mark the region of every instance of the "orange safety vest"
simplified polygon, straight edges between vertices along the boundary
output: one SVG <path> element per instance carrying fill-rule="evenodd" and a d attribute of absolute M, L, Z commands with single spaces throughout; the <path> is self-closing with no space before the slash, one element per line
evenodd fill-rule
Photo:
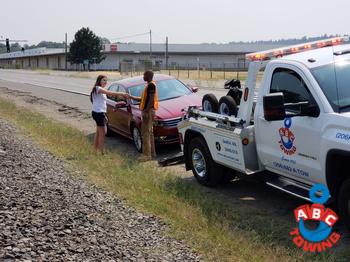
<path fill-rule="evenodd" d="M 142 94 L 141 98 L 140 107 L 141 110 L 144 110 L 146 101 L 147 99 L 147 92 L 149 83 L 145 86 L 145 87 Z M 158 98 L 158 94 L 156 84 L 154 81 L 149 82 L 155 84 L 155 88 L 154 101 L 153 108 L 156 110 L 158 110 L 159 105 Z"/>

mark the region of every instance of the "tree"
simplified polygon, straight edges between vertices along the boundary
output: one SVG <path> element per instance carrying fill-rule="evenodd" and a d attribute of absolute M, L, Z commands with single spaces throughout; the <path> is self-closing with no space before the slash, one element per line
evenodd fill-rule
<path fill-rule="evenodd" d="M 22 50 L 21 49 L 21 48 L 20 44 L 16 42 L 16 43 L 11 44 L 10 50 L 12 51 L 10 52 L 14 52 Z"/>
<path fill-rule="evenodd" d="M 104 44 L 111 44 L 110 40 L 104 37 L 100 37 L 100 39 L 103 45 Z"/>
<path fill-rule="evenodd" d="M 102 42 L 99 37 L 94 34 L 88 27 L 86 28 L 83 27 L 79 30 L 76 33 L 73 41 L 70 45 L 68 59 L 71 63 L 75 64 L 79 64 L 84 63 L 84 70 L 85 68 L 85 61 L 88 61 L 88 68 L 90 68 L 90 64 L 95 63 L 99 63 L 106 58 L 102 51 Z"/>
<path fill-rule="evenodd" d="M 64 42 L 60 43 L 48 41 L 42 41 L 35 47 L 37 48 L 41 47 L 52 48 L 63 48 L 65 47 L 65 43 Z"/>

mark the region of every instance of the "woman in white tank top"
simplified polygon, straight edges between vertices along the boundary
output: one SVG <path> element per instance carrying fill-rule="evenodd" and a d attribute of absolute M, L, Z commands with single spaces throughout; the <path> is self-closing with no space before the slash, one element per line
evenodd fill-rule
<path fill-rule="evenodd" d="M 96 132 L 94 138 L 94 147 L 98 153 L 99 150 L 103 155 L 104 149 L 104 141 L 106 126 L 106 117 L 105 115 L 107 107 L 106 100 L 107 102 L 107 95 L 112 96 L 117 96 L 127 98 L 129 94 L 118 92 L 113 92 L 105 89 L 107 82 L 107 77 L 103 75 L 99 75 L 93 88 L 90 94 L 90 99 L 92 103 L 92 116 L 96 123 Z"/>

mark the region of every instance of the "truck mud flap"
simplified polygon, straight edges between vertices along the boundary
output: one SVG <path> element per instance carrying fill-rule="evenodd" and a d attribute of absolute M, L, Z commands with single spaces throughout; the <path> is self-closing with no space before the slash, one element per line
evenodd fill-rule
<path fill-rule="evenodd" d="M 158 161 L 159 166 L 167 166 L 180 164 L 184 163 L 184 156 L 182 152 L 169 156 L 165 157 L 159 160 Z"/>

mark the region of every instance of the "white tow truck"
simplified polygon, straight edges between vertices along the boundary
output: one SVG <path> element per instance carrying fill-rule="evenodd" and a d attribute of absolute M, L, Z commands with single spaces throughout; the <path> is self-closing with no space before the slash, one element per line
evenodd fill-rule
<path fill-rule="evenodd" d="M 181 144 L 187 170 L 191 169 L 198 182 L 207 186 L 215 186 L 234 177 L 259 173 L 267 184 L 293 195 L 310 201 L 308 192 L 314 184 L 323 184 L 327 186 L 331 195 L 330 201 L 336 201 L 340 215 L 348 228 L 350 227 L 350 46 L 348 37 L 339 37 L 330 39 L 251 54 L 245 56 L 250 61 L 247 80 L 243 89 L 237 116 L 228 116 L 202 111 L 193 107 L 188 109 L 178 126 Z M 260 70 L 264 71 L 261 83 L 257 88 L 257 76 Z"/>

